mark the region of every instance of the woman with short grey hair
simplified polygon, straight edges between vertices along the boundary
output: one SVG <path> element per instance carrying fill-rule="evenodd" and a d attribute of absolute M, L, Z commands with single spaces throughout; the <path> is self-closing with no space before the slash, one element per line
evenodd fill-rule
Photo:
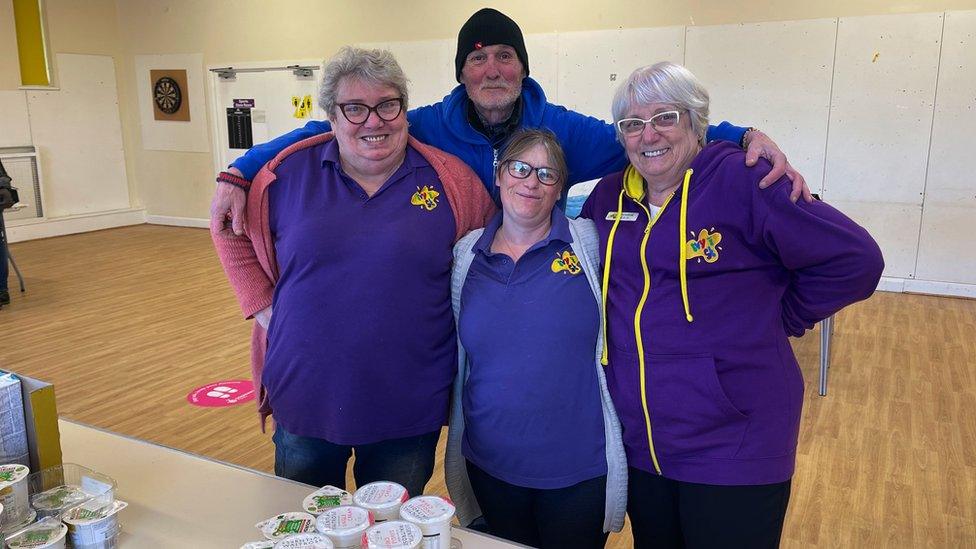
<path fill-rule="evenodd" d="M 325 113 L 333 113 L 337 103 L 337 95 L 340 82 L 345 78 L 353 78 L 376 85 L 393 87 L 400 99 L 401 106 L 404 111 L 408 110 L 408 80 L 402 69 L 390 51 L 377 49 L 368 50 L 346 46 L 340 49 L 329 61 L 324 68 L 317 101 Z"/>
<path fill-rule="evenodd" d="M 704 147 L 709 115 L 709 94 L 697 79 L 683 66 L 668 62 L 662 62 L 637 69 L 617 88 L 612 101 L 612 113 L 615 124 L 626 117 L 629 109 L 638 104 L 663 103 L 672 105 L 686 111 L 690 121 L 692 131 L 698 138 L 700 145 Z M 619 142 L 625 144 L 625 133 L 619 130 L 617 134 Z"/>
<path fill-rule="evenodd" d="M 636 69 L 617 91 L 613 105 L 614 120 L 631 165 L 599 181 L 580 214 L 596 223 L 603 259 L 602 290 L 607 343 L 602 352 L 610 394 L 622 424 L 629 469 L 628 511 L 637 548 L 777 547 L 790 495 L 803 397 L 803 379 L 788 338 L 799 335 L 842 308 L 871 295 L 884 268 L 880 250 L 868 232 L 823 202 L 791 202 L 787 177 L 761 192 L 757 183 L 771 171 L 769 162 L 746 168 L 741 149 L 726 143 L 702 143 L 708 115 L 708 92 L 688 70 L 671 62 Z"/>
<path fill-rule="evenodd" d="M 447 419 L 457 343 L 449 294 L 453 244 L 470 230 L 484 226 L 496 209 L 477 177 L 461 160 L 409 137 L 405 111 L 407 99 L 406 77 L 388 51 L 343 48 L 324 67 L 320 102 L 334 130 L 291 145 L 263 167 L 250 188 L 244 236 L 230 240 L 213 234 L 218 253 L 247 318 L 255 317 L 251 364 L 262 420 L 274 412 L 275 474 L 312 485 L 345 487 L 347 461 L 354 452 L 356 485 L 382 480 L 398 482 L 411 494 L 421 494 L 433 471 L 436 442 Z"/>

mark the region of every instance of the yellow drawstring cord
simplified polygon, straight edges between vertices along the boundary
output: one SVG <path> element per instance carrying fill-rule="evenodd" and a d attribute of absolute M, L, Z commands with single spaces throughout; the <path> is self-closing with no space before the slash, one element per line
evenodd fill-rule
<path fill-rule="evenodd" d="M 616 217 L 609 233 L 604 260 L 604 267 L 601 287 L 602 293 L 602 299 L 601 303 L 602 317 L 603 345 L 601 359 L 601 365 L 608 366 L 607 318 L 606 309 L 609 277 L 614 237 L 622 216 L 622 205 L 625 192 L 623 186 L 618 197 L 618 205 Z"/>
<path fill-rule="evenodd" d="M 687 223 L 688 192 L 693 169 L 686 169 L 682 187 L 680 216 L 679 227 L 679 238 L 680 262 L 679 266 L 680 276 L 680 284 L 683 303 L 686 319 L 690 323 L 694 320 L 690 310 L 687 285 L 687 243 L 686 241 Z"/>

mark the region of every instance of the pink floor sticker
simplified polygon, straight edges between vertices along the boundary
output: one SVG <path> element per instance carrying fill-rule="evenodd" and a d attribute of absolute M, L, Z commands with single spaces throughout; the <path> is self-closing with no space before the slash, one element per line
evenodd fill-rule
<path fill-rule="evenodd" d="M 248 380 L 228 380 L 213 383 L 197 388 L 187 395 L 187 401 L 194 405 L 204 407 L 226 407 L 251 401 L 256 397 L 252 381 Z"/>

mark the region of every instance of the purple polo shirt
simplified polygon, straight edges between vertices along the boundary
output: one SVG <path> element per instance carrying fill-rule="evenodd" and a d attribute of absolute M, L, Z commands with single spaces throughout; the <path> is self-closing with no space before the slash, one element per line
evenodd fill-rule
<path fill-rule="evenodd" d="M 551 489 L 566 487 L 607 474 L 604 427 L 599 387 L 595 366 L 595 350 L 599 328 L 599 308 L 585 275 L 577 264 L 567 269 L 567 255 L 572 253 L 568 221 L 562 211 L 554 207 L 550 235 L 530 248 L 515 264 L 506 254 L 490 252 L 491 243 L 501 223 L 501 213 L 491 221 L 473 248 L 474 257 L 462 291 L 458 332 L 469 357 L 470 371 L 462 396 L 465 422 L 462 454 L 479 468 L 508 483 L 528 488 Z"/>
<path fill-rule="evenodd" d="M 450 275 L 455 229 L 454 217 L 437 173 L 419 153 L 408 146 L 404 163 L 371 198 L 341 169 L 337 142 L 333 140 L 292 154 L 276 170 L 277 180 L 269 189 L 270 224 L 280 275 L 274 294 L 268 346 L 262 380 L 267 389 L 276 422 L 290 433 L 353 446 L 437 431 L 446 422 L 450 390 L 456 367 L 456 343 L 450 295 Z"/>

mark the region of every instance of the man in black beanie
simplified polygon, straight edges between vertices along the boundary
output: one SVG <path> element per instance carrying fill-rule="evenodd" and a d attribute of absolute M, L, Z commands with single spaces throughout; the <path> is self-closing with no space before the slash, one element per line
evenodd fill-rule
<path fill-rule="evenodd" d="M 522 82 L 529 74 L 528 58 L 521 29 L 511 18 L 492 8 L 483 8 L 470 17 L 459 31 L 455 63 L 457 81 L 464 85 L 468 98 L 468 119 L 474 129 L 486 136 L 496 149 L 505 143 L 512 132 L 519 129 L 521 100 Z"/>
<path fill-rule="evenodd" d="M 440 102 L 410 110 L 407 114 L 411 135 L 421 141 L 459 157 L 475 171 L 494 200 L 499 203 L 498 188 L 494 183 L 495 162 L 513 133 L 523 127 L 548 129 L 556 135 L 564 149 L 569 171 L 564 190 L 576 183 L 599 178 L 624 168 L 628 162 L 613 125 L 548 102 L 542 87 L 529 76 L 529 61 L 521 28 L 510 18 L 493 8 L 484 8 L 472 15 L 459 30 L 454 73 L 460 85 Z M 220 174 L 211 209 L 211 231 L 226 236 L 243 234 L 243 213 L 247 183 L 267 161 L 292 143 L 331 130 L 329 122 L 313 120 L 301 128 L 253 148 L 234 162 L 229 170 Z M 792 179 L 794 200 L 802 193 L 806 199 L 812 200 L 801 176 L 788 163 L 785 156 L 771 139 L 754 128 L 741 128 L 723 121 L 719 126 L 709 127 L 708 140 L 727 140 L 747 148 L 746 163 L 751 166 L 762 156 L 773 162 L 773 169 L 760 185 L 770 184 L 786 174 Z M 558 205 L 565 206 L 565 195 Z"/>

